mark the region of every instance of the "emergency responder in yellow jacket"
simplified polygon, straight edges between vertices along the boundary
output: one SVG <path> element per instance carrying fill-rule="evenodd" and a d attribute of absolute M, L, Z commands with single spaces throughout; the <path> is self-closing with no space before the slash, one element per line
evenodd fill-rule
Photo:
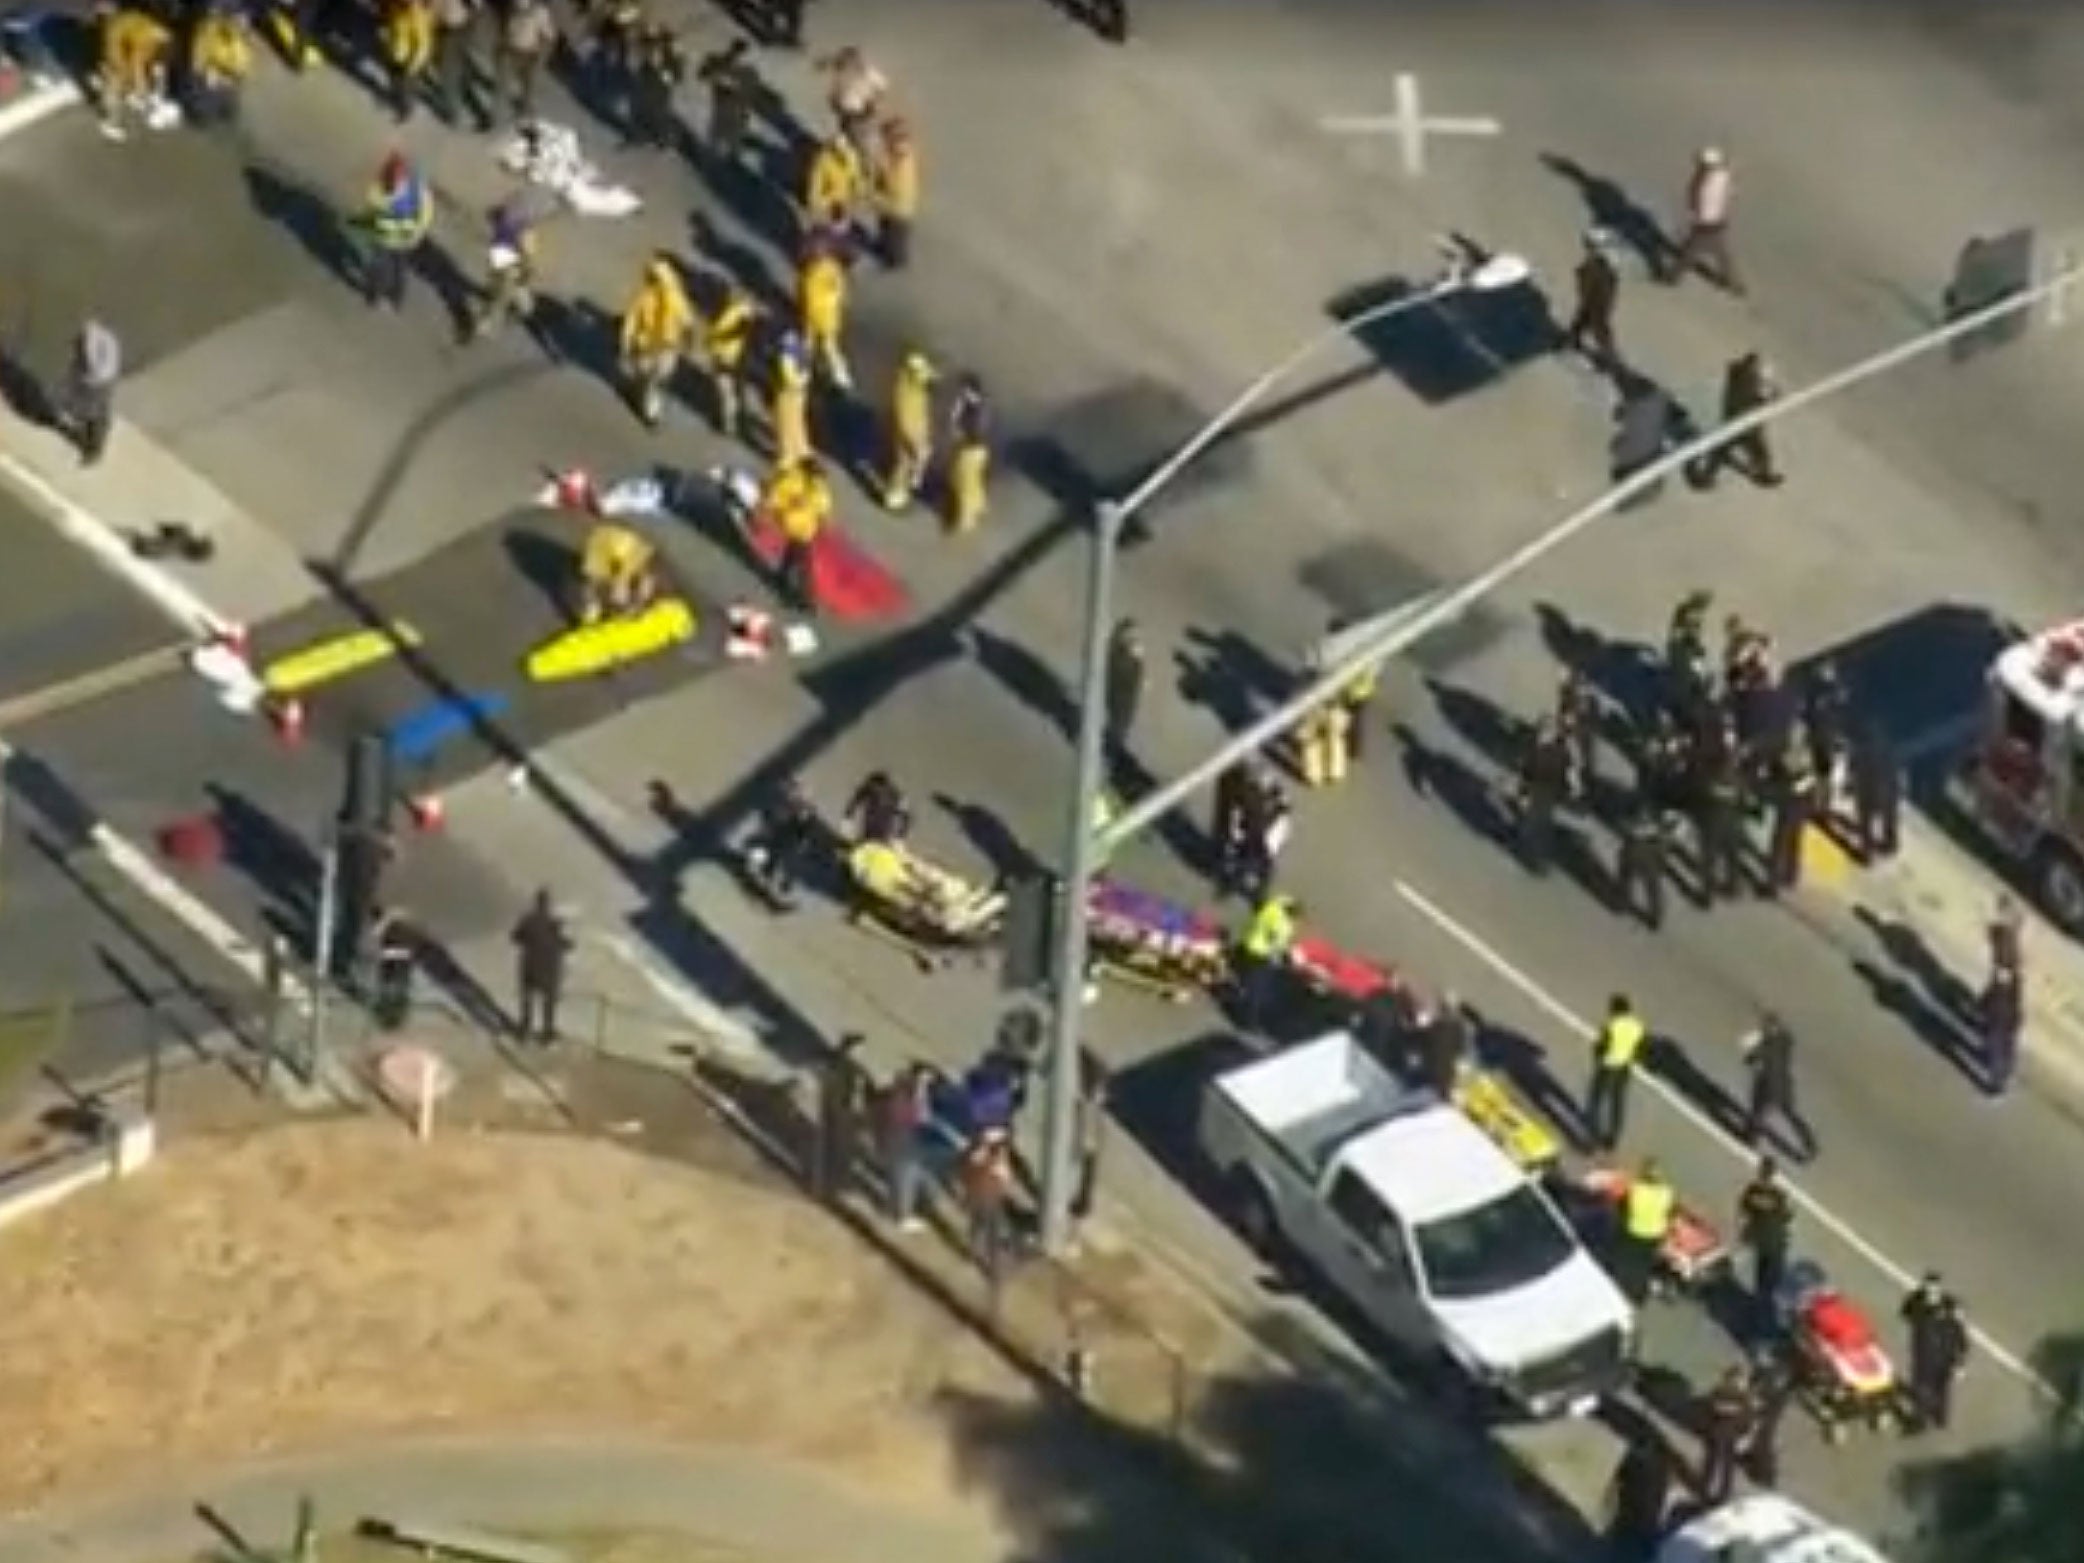
<path fill-rule="evenodd" d="M 729 284 L 716 312 L 705 322 L 702 332 L 702 357 L 710 388 L 717 429 L 727 437 L 738 438 L 741 432 L 743 385 L 752 338 L 758 322 L 758 309 L 748 292 L 735 284 Z M 807 449 L 793 454 L 807 454 Z"/>
<path fill-rule="evenodd" d="M 836 134 L 817 146 L 807 170 L 802 212 L 807 230 L 829 229 L 844 230 L 852 227 L 864 193 L 865 177 L 859 152 L 846 137 Z"/>
<path fill-rule="evenodd" d="M 242 15 L 225 4 L 213 4 L 197 22 L 189 45 L 187 114 L 191 123 L 207 126 L 236 120 L 240 92 L 252 66 L 252 42 Z"/>
<path fill-rule="evenodd" d="M 418 170 L 400 153 L 387 155 L 367 196 L 361 220 L 371 244 L 364 258 L 366 294 L 372 306 L 402 307 L 409 265 L 432 229 L 433 216 L 432 196 Z"/>
<path fill-rule="evenodd" d="M 1279 985 L 1281 974 L 1295 941 L 1301 905 L 1289 896 L 1270 892 L 1256 904 L 1234 952 L 1242 1023 L 1248 1030 L 1262 1029 Z"/>
<path fill-rule="evenodd" d="M 789 468 L 813 454 L 809 423 L 809 401 L 811 386 L 811 362 L 808 348 L 800 333 L 791 328 L 781 333 L 772 356 L 769 412 L 776 467 Z"/>
<path fill-rule="evenodd" d="M 1661 1252 L 1676 1216 L 1677 1196 L 1655 1160 L 1645 1160 L 1628 1184 L 1622 1201 L 1621 1220 L 1623 1240 L 1623 1287 L 1635 1302 L 1643 1302 L 1656 1287 L 1662 1266 Z"/>
<path fill-rule="evenodd" d="M 1361 760 L 1365 746 L 1364 732 L 1367 714 L 1377 694 L 1379 683 L 1379 665 L 1370 665 L 1357 672 L 1340 693 L 1338 700 L 1347 713 L 1346 752 L 1350 761 L 1357 763 Z"/>
<path fill-rule="evenodd" d="M 1649 1033 L 1626 995 L 1617 993 L 1610 998 L 1607 1017 L 1593 1040 L 1593 1068 L 1585 1108 L 1586 1126 L 1596 1148 L 1611 1150 L 1617 1145 L 1625 1128 L 1627 1093 Z"/>
<path fill-rule="evenodd" d="M 872 181 L 875 206 L 878 218 L 877 246 L 881 260 L 889 270 L 903 269 L 910 259 L 912 233 L 920 202 L 920 170 L 916 143 L 908 122 L 894 116 L 884 123 Z"/>
<path fill-rule="evenodd" d="M 932 395 L 937 373 L 924 353 L 909 350 L 901 361 L 895 379 L 890 417 L 890 457 L 882 494 L 886 508 L 899 512 L 909 507 L 926 475 L 931 457 L 933 414 Z"/>
<path fill-rule="evenodd" d="M 848 290 L 846 270 L 833 244 L 815 243 L 807 247 L 799 273 L 797 288 L 801 330 L 814 370 L 823 373 L 839 390 L 849 390 L 853 384 L 842 346 Z"/>
<path fill-rule="evenodd" d="M 109 7 L 100 14 L 98 88 L 104 132 L 114 140 L 124 137 L 122 117 L 126 108 L 142 113 L 165 92 L 167 66 L 173 42 L 171 31 L 153 16 L 141 10 Z"/>
<path fill-rule="evenodd" d="M 696 329 L 696 318 L 678 270 L 670 258 L 658 253 L 648 262 L 640 286 L 622 315 L 620 326 L 621 369 L 633 386 L 636 407 L 645 424 L 656 427 L 662 415 L 666 392 Z"/>
<path fill-rule="evenodd" d="M 601 522 L 592 527 L 585 540 L 581 553 L 582 622 L 588 624 L 641 611 L 656 596 L 655 548 L 643 535 L 616 522 Z"/>
<path fill-rule="evenodd" d="M 966 373 L 961 379 L 949 413 L 951 451 L 946 474 L 946 518 L 949 529 L 958 535 L 972 531 L 981 521 L 987 511 L 990 458 L 990 408 L 980 377 Z"/>
<path fill-rule="evenodd" d="M 783 592 L 801 608 L 813 610 L 812 550 L 831 517 L 834 506 L 833 494 L 822 463 L 813 455 L 776 470 L 761 498 L 760 507 L 781 533 L 784 548 L 778 569 Z"/>
<path fill-rule="evenodd" d="M 1297 739 L 1304 779 L 1307 785 L 1317 789 L 1344 781 L 1348 769 L 1350 714 L 1343 702 L 1335 698 L 1320 705 L 1310 712 L 1297 727 Z"/>
<path fill-rule="evenodd" d="M 430 0 L 387 0 L 382 29 L 384 58 L 388 70 L 391 105 L 395 116 L 400 123 L 410 120 L 435 53 L 435 18 Z"/>

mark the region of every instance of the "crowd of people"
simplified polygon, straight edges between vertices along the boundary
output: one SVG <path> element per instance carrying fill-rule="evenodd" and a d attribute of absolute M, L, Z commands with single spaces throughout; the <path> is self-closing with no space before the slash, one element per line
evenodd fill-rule
<path fill-rule="evenodd" d="M 849 310 L 865 260 L 895 272 L 909 264 L 923 194 L 919 139 L 909 117 L 895 108 L 889 80 L 859 48 L 845 47 L 816 62 L 826 78 L 827 131 L 814 139 L 790 124 L 800 166 L 786 203 L 792 214 L 793 298 L 785 310 L 765 307 L 745 280 L 667 252 L 649 258 L 619 316 L 614 357 L 634 411 L 653 428 L 696 369 L 714 429 L 767 458 L 757 515 L 780 534 L 779 586 L 800 610 L 818 611 L 811 560 L 834 515 L 833 462 L 863 453 L 820 448 L 848 419 L 818 416 L 820 405 L 870 400 L 881 432 L 872 497 L 896 513 L 931 495 L 951 534 L 974 531 L 989 511 L 994 423 L 990 397 L 980 376 L 940 365 L 920 344 L 903 351 L 884 396 L 859 390 L 847 350 Z M 344 0 L 298 0 L 264 15 L 265 27 L 296 64 L 380 65 L 395 113 L 403 121 L 425 105 L 456 129 L 487 131 L 536 117 L 539 85 L 553 64 L 567 69 L 578 96 L 632 145 L 683 151 L 718 190 L 763 178 L 750 145 L 756 120 L 783 112 L 743 36 L 693 62 L 672 28 L 651 20 L 638 0 L 585 0 L 573 26 L 563 25 L 544 0 L 389 0 L 370 8 Z M 255 59 L 255 25 L 240 0 L 110 0 L 97 11 L 95 93 L 107 133 L 122 138 L 136 121 L 161 126 L 176 102 L 200 125 L 232 120 Z M 427 171 L 401 150 L 384 158 L 359 209 L 347 217 L 371 305 L 399 309 L 433 246 L 438 202 Z M 483 275 L 458 313 L 463 340 L 481 341 L 511 326 L 540 327 L 549 271 L 540 193 L 521 186 L 485 214 Z M 682 118 L 681 92 L 691 82 L 706 98 L 699 131 Z"/>

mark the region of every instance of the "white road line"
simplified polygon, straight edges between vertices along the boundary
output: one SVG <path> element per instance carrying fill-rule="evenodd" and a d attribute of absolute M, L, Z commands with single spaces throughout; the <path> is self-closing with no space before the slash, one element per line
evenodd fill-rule
<path fill-rule="evenodd" d="M 64 495 L 57 486 L 20 459 L 0 454 L 0 477 L 64 536 L 133 589 L 190 636 L 207 639 L 223 633 L 229 626 L 198 594 L 165 569 L 140 558 L 116 529 Z"/>
<path fill-rule="evenodd" d="M 1589 1042 L 1598 1029 L 1592 1022 L 1574 1013 L 1489 943 L 1404 880 L 1396 880 L 1397 893 L 1415 910 L 1478 958 L 1545 1015 L 1578 1038 Z M 1790 1179 L 1786 1182 L 1793 1199 L 1812 1219 L 1899 1288 L 1908 1290 L 1916 1281 L 1914 1274 L 1862 1236 L 1848 1223 Z M 1748 1165 L 1755 1160 L 1755 1152 L 1732 1136 L 1667 1083 L 1651 1074 L 1643 1075 L 1645 1083 L 1681 1117 L 1734 1158 Z M 2041 1396 L 2055 1401 L 2058 1392 L 2017 1354 L 1973 1324 L 1969 1331 L 1977 1347 L 1992 1361 Z"/>
<path fill-rule="evenodd" d="M 776 1055 L 764 1043 L 755 1030 L 671 974 L 629 940 L 618 935 L 596 932 L 594 941 L 643 980 L 650 989 L 706 1040 L 714 1043 L 738 1061 L 772 1061 Z"/>
<path fill-rule="evenodd" d="M 42 84 L 32 88 L 0 109 L 0 137 L 16 134 L 59 112 L 85 102 L 80 89 L 69 80 Z"/>

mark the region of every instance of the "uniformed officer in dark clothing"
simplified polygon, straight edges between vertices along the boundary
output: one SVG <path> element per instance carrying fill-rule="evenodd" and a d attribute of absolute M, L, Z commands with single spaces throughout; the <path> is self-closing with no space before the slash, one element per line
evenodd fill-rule
<path fill-rule="evenodd" d="M 1676 1474 L 1675 1463 L 1667 1443 L 1652 1429 L 1647 1428 L 1629 1441 L 1611 1479 L 1607 1499 L 1608 1518 L 1605 1537 L 1617 1560 L 1648 1559 L 1663 1537 Z"/>
<path fill-rule="evenodd" d="M 1119 754 L 1127 747 L 1146 685 L 1147 672 L 1145 648 L 1140 632 L 1133 620 L 1124 619 L 1116 625 L 1108 641 L 1105 658 L 1103 707 L 1106 744 L 1110 751 Z"/>
<path fill-rule="evenodd" d="M 703 151 L 718 164 L 738 164 L 750 130 L 758 80 L 750 55 L 751 46 L 745 38 L 735 38 L 723 49 L 703 57 L 695 74 L 709 94 Z"/>
<path fill-rule="evenodd" d="M 2008 1093 L 2016 1075 L 2019 1044 L 2024 1021 L 2023 982 L 2017 972 L 1999 969 L 1988 980 L 1978 1002 L 1984 1051 L 1984 1084 L 1987 1095 L 1999 1099 Z"/>
<path fill-rule="evenodd" d="M 865 777 L 848 801 L 843 814 L 854 826 L 858 840 L 894 843 L 903 841 L 909 832 L 912 816 L 900 788 L 886 772 L 877 770 Z"/>
<path fill-rule="evenodd" d="M 1809 748 L 1811 768 L 1817 777 L 1822 814 L 1829 815 L 1848 756 L 1850 719 L 1850 698 L 1834 665 L 1826 661 L 1806 683 L 1803 692 L 1802 721 Z"/>
<path fill-rule="evenodd" d="M 856 1151 L 868 1110 L 869 1079 L 857 1056 L 866 1038 L 857 1032 L 842 1036 L 822 1061 L 818 1081 L 818 1131 L 813 1180 L 817 1195 L 828 1202 L 844 1194 L 852 1184 Z"/>
<path fill-rule="evenodd" d="M 1763 1360 L 1754 1369 L 1753 1378 L 1757 1409 L 1745 1454 L 1745 1466 L 1753 1481 L 1764 1488 L 1778 1488 L 1780 1469 L 1778 1440 L 1782 1421 L 1800 1390 L 1795 1367 L 1782 1357 Z"/>
<path fill-rule="evenodd" d="M 1462 1070 L 1472 1051 L 1471 1028 L 1467 1013 L 1457 995 L 1450 992 L 1442 995 L 1438 1008 L 1423 1027 L 1419 1040 L 1419 1061 L 1424 1085 L 1444 1100 L 1452 1100 Z"/>
<path fill-rule="evenodd" d="M 1664 919 L 1668 840 L 1664 816 L 1652 802 L 1640 800 L 1622 828 L 1615 875 L 1618 904 L 1624 915 L 1639 917 L 1652 932 L 1660 930 Z"/>
<path fill-rule="evenodd" d="M 1610 372 L 1621 363 L 1614 330 L 1614 317 L 1618 299 L 1619 275 L 1611 256 L 1609 234 L 1596 227 L 1585 234 L 1582 252 L 1574 273 L 1575 307 L 1564 334 L 1565 345 L 1603 371 Z"/>
<path fill-rule="evenodd" d="M 800 782 L 792 777 L 774 790 L 763 802 L 756 834 L 746 853 L 747 868 L 758 886 L 782 907 L 789 908 L 819 828 L 818 816 Z"/>
<path fill-rule="evenodd" d="M 1519 780 L 1519 843 L 1523 864 L 1537 876 L 1546 873 L 1554 857 L 1556 813 L 1567 795 L 1570 764 L 1568 750 L 1552 723 L 1541 722 L 1532 735 Z"/>
<path fill-rule="evenodd" d="M 519 1003 L 516 1035 L 523 1040 L 532 1039 L 548 1045 L 557 1037 L 556 1016 L 562 990 L 566 961 L 573 944 L 564 922 L 553 906 L 548 888 L 538 890 L 527 912 L 516 922 L 510 937 L 517 950 Z"/>
<path fill-rule="evenodd" d="M 1898 851 L 1901 796 L 1901 779 L 1895 755 L 1879 729 L 1870 723 L 1859 732 L 1850 752 L 1850 775 L 1857 853 L 1863 863 L 1873 863 Z"/>
<path fill-rule="evenodd" d="M 1744 884 L 1742 798 L 1733 763 L 1725 762 L 1709 771 L 1703 778 L 1697 812 L 1703 902 L 1710 905 L 1718 897 L 1732 897 L 1740 894 Z"/>
<path fill-rule="evenodd" d="M 1668 629 L 1665 650 L 1665 662 L 1668 669 L 1698 668 L 1704 680 L 1707 670 L 1707 650 L 1705 636 L 1707 615 L 1712 604 L 1712 593 L 1704 590 L 1692 591 L 1676 605 Z"/>
<path fill-rule="evenodd" d="M 675 95 L 687 74 L 687 60 L 671 30 L 661 24 L 645 28 L 637 40 L 630 92 L 630 142 L 655 150 L 674 150 L 681 146 L 683 131 L 675 106 Z"/>
<path fill-rule="evenodd" d="M 1797 888 L 1801 878 L 1803 833 L 1815 816 L 1817 781 L 1809 766 L 1806 746 L 1790 742 L 1783 751 L 1770 782 L 1772 812 L 1768 893 Z"/>
<path fill-rule="evenodd" d="M 1218 856 L 1217 872 L 1220 890 L 1226 895 L 1236 893 L 1242 882 L 1244 857 L 1253 795 L 1259 786 L 1248 761 L 1239 761 L 1224 769 L 1218 776 L 1214 790 L 1211 825 Z"/>
<path fill-rule="evenodd" d="M 1639 743 L 1636 756 L 1638 790 L 1645 806 L 1664 812 L 1684 811 L 1692 799 L 1693 760 L 1686 735 L 1669 711 L 1659 711 Z"/>
<path fill-rule="evenodd" d="M 1770 1012 L 1762 1016 L 1758 1028 L 1744 1040 L 1743 1055 L 1750 1079 L 1745 1129 L 1747 1142 L 1756 1147 L 1764 1138 L 1770 1117 L 1784 1118 L 1799 1138 L 1799 1154 L 1806 1160 L 1815 1155 L 1814 1133 L 1799 1111 L 1796 1090 L 1794 1033 L 1779 1016 Z"/>
<path fill-rule="evenodd" d="M 1740 1453 L 1756 1424 L 1759 1409 L 1745 1367 L 1729 1368 L 1711 1392 L 1703 1409 L 1702 1459 L 1697 1486 L 1702 1502 L 1712 1507 L 1728 1501 L 1734 1487 Z"/>
<path fill-rule="evenodd" d="M 1785 478 L 1776 468 L 1765 427 L 1757 427 L 1732 437 L 1697 462 L 1689 475 L 1698 487 L 1711 488 L 1725 466 L 1739 465 L 1756 485 L 1777 488 Z M 1728 423 L 1775 401 L 1780 393 L 1769 364 L 1755 351 L 1731 361 L 1726 367 L 1722 396 L 1722 417 Z"/>
<path fill-rule="evenodd" d="M 1554 718 L 1555 728 L 1570 760 L 1567 782 L 1568 796 L 1581 802 L 1588 797 L 1595 781 L 1601 716 L 1599 696 L 1581 670 L 1573 669 L 1565 672 L 1558 686 Z"/>
<path fill-rule="evenodd" d="M 1775 1299 L 1787 1269 L 1794 1207 L 1774 1159 L 1762 1157 L 1752 1178 L 1744 1187 L 1738 1198 L 1738 1224 L 1740 1239 L 1751 1252 L 1753 1261 L 1752 1288 L 1756 1319 L 1762 1330 L 1771 1324 Z"/>
<path fill-rule="evenodd" d="M 1945 1430 L 1950 1423 L 1952 1387 L 1966 1363 L 1970 1340 L 1957 1300 L 1944 1287 L 1938 1274 L 1928 1272 L 1906 1297 L 1899 1311 L 1909 1333 L 1909 1387 L 1917 1429 Z"/>

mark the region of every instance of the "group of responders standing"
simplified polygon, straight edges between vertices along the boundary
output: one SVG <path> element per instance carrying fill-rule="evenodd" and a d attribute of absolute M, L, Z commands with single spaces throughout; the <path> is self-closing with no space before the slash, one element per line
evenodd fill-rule
<path fill-rule="evenodd" d="M 770 464 L 762 509 L 787 538 L 795 585 L 804 585 L 800 560 L 828 519 L 829 508 L 800 501 L 827 494 L 819 437 L 845 420 L 817 417 L 821 396 L 858 396 L 847 348 L 848 313 L 862 260 L 872 257 L 891 272 L 910 264 L 922 192 L 921 152 L 912 122 L 892 108 L 889 82 L 859 48 L 847 47 L 815 62 L 825 76 L 829 131 L 807 144 L 789 201 L 795 223 L 793 296 L 785 307 L 767 307 L 745 283 L 660 253 L 647 262 L 617 324 L 617 370 L 639 416 L 656 426 L 686 366 L 699 368 L 713 425 L 725 436 L 757 445 Z M 491 129 L 511 117 L 532 125 L 539 79 L 560 50 L 568 51 L 590 107 L 637 144 L 685 152 L 717 187 L 763 179 L 752 154 L 752 129 L 775 105 L 747 39 L 736 38 L 690 67 L 677 36 L 649 20 L 639 0 L 585 0 L 572 38 L 543 0 L 298 0 L 267 15 L 280 43 L 304 66 L 330 53 L 381 63 L 400 119 L 426 101 L 449 123 Z M 950 532 L 969 533 L 987 516 L 991 483 L 993 408 L 980 376 L 943 367 L 920 345 L 902 352 L 879 412 L 874 497 L 897 513 L 931 493 Z M 177 91 L 197 121 L 231 119 L 254 56 L 250 22 L 237 0 L 139 0 L 101 9 L 99 95 L 109 133 L 122 136 L 126 117 Z M 428 257 L 439 204 L 426 170 L 400 150 L 384 158 L 349 224 L 369 302 L 396 310 Z M 464 340 L 482 340 L 511 325 L 543 326 L 546 216 L 533 192 L 520 188 L 485 213 L 484 269 L 459 323 Z M 681 120 L 677 92 L 691 76 L 707 94 L 700 135 Z"/>
<path fill-rule="evenodd" d="M 1805 832 L 1821 827 L 1843 841 L 1861 862 L 1873 862 L 1898 850 L 1901 765 L 1879 726 L 1863 718 L 1836 666 L 1823 660 L 1796 680 L 1780 669 L 1771 638 L 1736 614 L 1726 616 L 1720 667 L 1710 661 L 1706 625 L 1713 598 L 1704 591 L 1691 594 L 1675 608 L 1646 709 L 1624 710 L 1575 667 L 1564 672 L 1553 711 L 1528 728 L 1515 795 L 1517 848 L 1527 869 L 1544 875 L 1557 858 L 1564 815 L 1571 810 L 1610 819 L 1617 839 L 1609 886 L 1615 908 L 1656 929 L 1662 926 L 1684 826 L 1691 823 L 1691 890 L 1703 907 L 1754 888 L 1767 897 L 1798 887 L 1804 871 Z M 1627 774 L 1617 778 L 1600 774 L 1607 747 L 1617 749 Z M 1766 827 L 1755 867 L 1750 826 L 1755 820 Z"/>

